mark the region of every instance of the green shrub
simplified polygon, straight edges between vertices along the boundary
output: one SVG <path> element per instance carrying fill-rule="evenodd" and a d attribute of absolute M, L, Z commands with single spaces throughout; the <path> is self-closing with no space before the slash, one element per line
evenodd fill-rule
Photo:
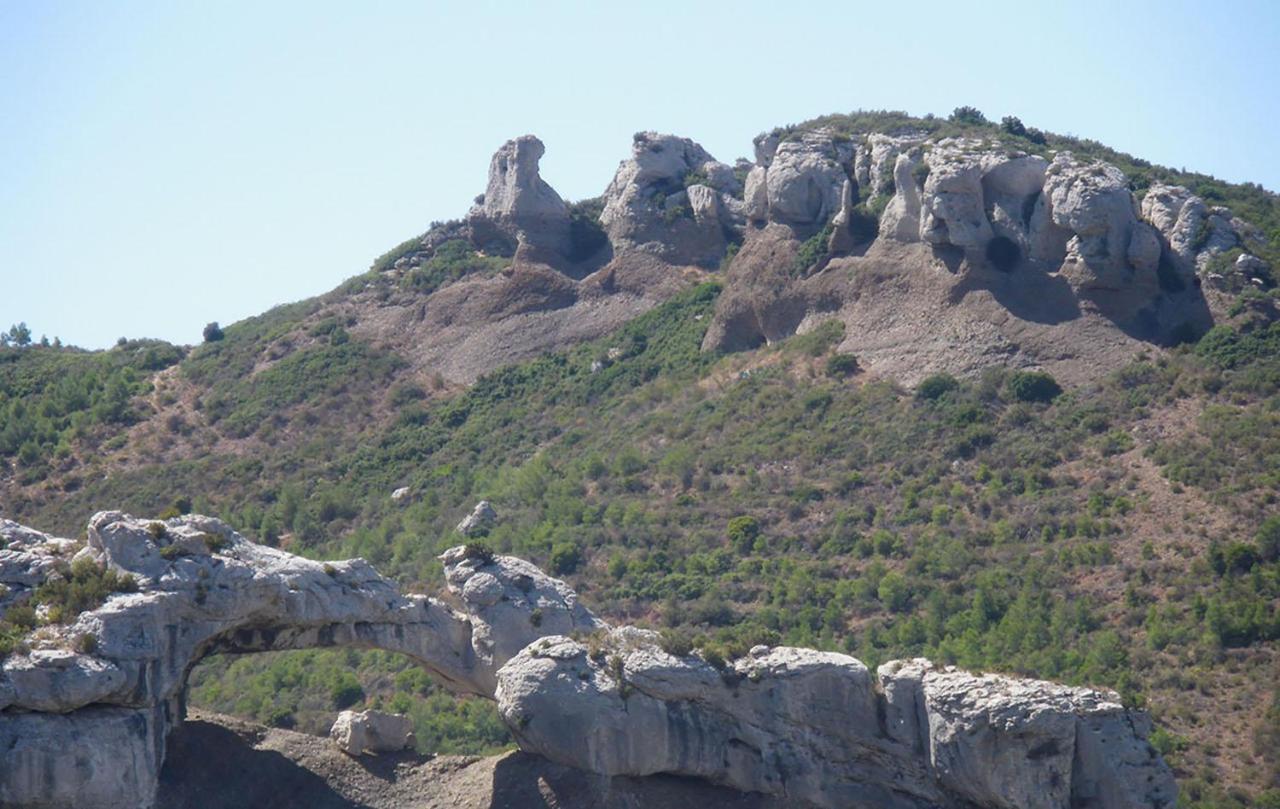
<path fill-rule="evenodd" d="M 478 541 L 470 541 L 464 547 L 464 558 L 479 560 L 484 565 L 492 564 L 496 560 L 496 555 L 492 548 L 486 543 Z"/>
<path fill-rule="evenodd" d="M 929 376 L 922 380 L 916 389 L 915 395 L 917 399 L 930 401 L 938 399 L 951 391 L 958 389 L 960 384 L 956 378 L 946 372 L 941 372 Z"/>
<path fill-rule="evenodd" d="M 37 588 L 31 602 L 36 605 L 47 605 L 62 621 L 71 621 L 83 612 L 94 609 L 104 603 L 111 594 L 137 591 L 137 583 L 130 574 L 117 572 L 108 568 L 101 568 L 90 559 L 84 557 L 72 565 L 68 576 L 57 579 L 48 580 Z"/>
<path fill-rule="evenodd" d="M 454 239 L 439 245 L 431 257 L 405 275 L 402 284 L 422 294 L 429 294 L 448 284 L 470 275 L 499 272 L 510 264 L 509 260 L 503 257 L 480 255 L 466 240 Z"/>
<path fill-rule="evenodd" d="M 987 120 L 984 114 L 976 108 L 972 106 L 962 106 L 954 109 L 949 119 L 951 121 L 957 123 L 976 125 L 983 125 L 987 124 Z"/>
<path fill-rule="evenodd" d="M 359 681 L 350 672 L 342 672 L 330 688 L 330 698 L 332 706 L 335 710 L 344 710 L 364 700 L 365 693 Z"/>
<path fill-rule="evenodd" d="M 1050 402 L 1062 393 L 1062 389 L 1049 373 L 1041 371 L 1019 371 L 1014 373 L 1008 378 L 1007 387 L 1014 400 L 1024 402 Z"/>
<path fill-rule="evenodd" d="M 375 259 L 371 265 L 370 271 L 374 273 L 381 273 L 391 270 L 399 259 L 412 254 L 422 249 L 424 234 L 403 242 Z"/>
<path fill-rule="evenodd" d="M 549 562 L 552 572 L 559 574 L 565 574 L 574 573 L 581 562 L 581 553 L 576 545 L 569 543 L 559 543 L 553 547 Z"/>
<path fill-rule="evenodd" d="M 687 631 L 670 629 L 663 629 L 660 634 L 660 647 L 667 653 L 676 657 L 685 657 L 691 654 L 695 646 L 693 638 Z"/>
<path fill-rule="evenodd" d="M 837 377 L 844 377 L 857 372 L 859 368 L 857 358 L 851 354 L 835 354 L 828 358 L 825 369 L 828 376 Z"/>
<path fill-rule="evenodd" d="M 811 269 L 828 256 L 828 246 L 832 231 L 832 225 L 828 222 L 825 226 L 802 243 L 793 262 L 790 273 L 792 277 L 799 278 L 806 276 Z"/>
<path fill-rule="evenodd" d="M 223 331 L 219 326 L 218 322 L 214 321 L 207 324 L 202 331 L 203 340 L 207 343 L 216 342 L 222 340 L 225 336 Z"/>
<path fill-rule="evenodd" d="M 731 519 L 727 526 L 727 536 L 729 541 L 740 553 L 747 554 L 752 552 L 756 541 L 762 531 L 757 519 L 751 516 L 743 515 Z"/>

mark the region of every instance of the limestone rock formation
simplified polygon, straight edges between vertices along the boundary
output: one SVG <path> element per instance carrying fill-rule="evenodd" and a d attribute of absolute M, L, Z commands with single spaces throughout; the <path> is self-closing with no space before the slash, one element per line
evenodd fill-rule
<path fill-rule="evenodd" d="M 840 210 L 842 189 L 848 178 L 854 150 L 852 142 L 824 129 L 782 141 L 771 151 L 767 165 L 760 164 L 752 170 L 755 177 L 748 177 L 747 201 L 752 217 L 795 226 L 802 228 L 820 228 Z M 764 205 L 763 216 L 761 210 L 762 188 Z"/>
<path fill-rule="evenodd" d="M 489 501 L 481 500 L 473 509 L 455 528 L 458 532 L 468 537 L 473 537 L 485 534 L 493 526 L 497 519 L 497 514 Z"/>
<path fill-rule="evenodd" d="M 915 170 L 921 163 L 918 157 L 907 153 L 897 155 L 893 169 L 894 193 L 884 210 L 879 223 L 879 236 L 902 242 L 913 241 L 919 237 L 922 202 L 919 189 L 915 179 Z"/>
<path fill-rule="evenodd" d="M 1203 269 L 1212 255 L 1224 252 L 1239 245 L 1241 240 L 1229 210 L 1221 207 L 1210 208 L 1203 200 L 1184 187 L 1155 183 L 1148 190 L 1142 201 L 1142 216 L 1155 228 L 1170 251 L 1175 265 L 1183 276 L 1189 276 L 1199 269 Z"/>
<path fill-rule="evenodd" d="M 138 520 L 117 512 L 102 512 L 90 521 L 88 549 L 7 523 L 0 526 L 8 550 L 54 548 L 135 577 L 138 592 L 118 593 L 66 626 L 40 628 L 0 666 L 0 804 L 25 809 L 64 805 L 95 809 L 151 807 L 170 729 L 184 717 L 182 693 L 189 670 L 206 654 L 340 645 L 384 649 L 406 655 L 455 690 L 496 698 L 501 715 L 525 750 L 600 776 L 686 775 L 784 799 L 792 806 L 955 807 L 1118 809 L 1171 806 L 1176 793 L 1168 769 L 1146 742 L 1146 717 L 1120 707 L 1114 694 L 938 668 L 920 660 L 886 663 L 875 676 L 851 656 L 803 649 L 756 647 L 748 657 L 714 666 L 697 655 L 677 657 L 662 650 L 657 633 L 630 627 L 611 628 L 580 604 L 572 589 L 526 562 L 463 545 L 441 555 L 455 609 L 425 596 L 402 596 L 362 560 L 319 563 L 252 543 L 217 520 L 193 515 L 165 521 Z M 334 725 L 334 738 L 349 754 L 401 748 L 410 741 L 404 720 L 349 712 Z M 40 579 L 45 554 L 29 552 L 30 582 Z"/>
<path fill-rule="evenodd" d="M 605 205 L 600 219 L 616 251 L 641 250 L 655 255 L 670 263 L 716 265 L 724 253 L 727 241 L 742 225 L 741 187 L 731 167 L 716 160 L 699 145 L 687 138 L 647 132 L 635 134 L 631 159 L 622 162 L 605 193 Z"/>
<path fill-rule="evenodd" d="M 79 615 L 70 625 L 41 627 L 27 640 L 28 649 L 9 654 L 0 668 L 0 728 L 33 741 L 0 748 L 0 792 L 5 806 L 43 806 L 43 796 L 70 791 L 83 807 L 146 807 L 164 754 L 164 738 L 171 723 L 180 720 L 186 676 L 201 658 L 220 651 L 245 652 L 341 645 L 395 651 L 409 657 L 456 691 L 492 696 L 497 666 L 541 633 L 539 622 L 556 632 L 601 626 L 564 585 L 525 562 L 507 557 L 473 558 L 463 547 L 446 554 L 446 578 L 455 596 L 478 611 L 471 617 L 423 595 L 403 596 L 363 560 L 315 562 L 248 541 L 218 520 L 194 515 L 163 521 L 138 520 L 118 512 L 101 512 L 88 523 L 88 555 L 135 579 L 139 591 L 113 595 L 100 607 Z M 38 742 L 56 731 L 25 729 L 6 720 L 16 715 L 38 724 L 45 717 L 83 717 L 87 720 L 65 725 L 76 744 L 102 751 L 78 764 L 56 765 L 41 758 L 54 744 Z M 68 552 L 77 544 L 9 526 L 4 536 L 30 547 L 61 546 Z M 114 761 L 117 769 L 106 781 L 95 761 Z M 115 796 L 133 789 L 137 800 L 121 802 Z M 36 553 L 32 576 L 38 576 L 42 559 Z"/>
<path fill-rule="evenodd" d="M 1177 792 L 1169 770 L 1145 741 L 1145 720 L 1122 707 L 1116 695 L 994 675 L 978 676 L 917 660 L 888 663 L 877 672 L 884 696 L 877 695 L 872 676 L 860 662 L 844 655 L 799 649 L 759 647 L 721 671 L 695 656 L 677 658 L 661 650 L 654 634 L 627 628 L 595 641 L 598 649 L 566 637 L 545 638 L 531 645 L 499 671 L 498 708 L 523 747 L 557 761 L 609 775 L 667 772 L 696 775 L 741 789 L 785 796 L 798 803 L 823 807 L 873 806 L 882 807 L 980 806 L 1019 809 L 1086 807 L 1172 807 Z"/>
<path fill-rule="evenodd" d="M 1100 162 L 1084 163 L 1069 153 L 1058 154 L 1046 171 L 1045 194 L 1050 204 L 1053 223 L 1074 233 L 1068 242 L 1063 272 L 1075 286 L 1086 289 L 1119 289 L 1134 283 L 1134 269 L 1130 262 L 1130 247 L 1136 233 L 1151 226 L 1141 222 L 1124 174 L 1113 166 Z M 1148 238 L 1138 234 L 1137 239 L 1150 243 Z"/>
<path fill-rule="evenodd" d="M 568 207 L 554 189 L 540 177 L 539 162 L 545 151 L 545 146 L 535 135 L 525 135 L 507 142 L 492 156 L 487 185 L 482 201 L 469 215 L 469 222 L 476 234 L 473 238 L 480 246 L 500 235 L 516 243 L 562 255 L 567 254 L 570 247 L 570 215 Z"/>
<path fill-rule="evenodd" d="M 330 737 L 340 750 L 352 756 L 358 756 L 367 753 L 375 754 L 401 751 L 413 747 L 414 743 L 413 723 L 408 717 L 374 710 L 356 711 L 344 710 L 337 717 L 330 730 Z"/>

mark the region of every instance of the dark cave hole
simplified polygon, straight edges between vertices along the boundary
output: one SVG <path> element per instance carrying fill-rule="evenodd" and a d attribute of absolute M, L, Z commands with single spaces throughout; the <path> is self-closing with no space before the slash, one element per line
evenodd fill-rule
<path fill-rule="evenodd" d="M 1004 236 L 996 236 L 987 243 L 985 250 L 986 258 L 996 269 L 1006 273 L 1011 272 L 1015 269 L 1021 257 L 1021 251 L 1017 244 L 1009 238 Z"/>

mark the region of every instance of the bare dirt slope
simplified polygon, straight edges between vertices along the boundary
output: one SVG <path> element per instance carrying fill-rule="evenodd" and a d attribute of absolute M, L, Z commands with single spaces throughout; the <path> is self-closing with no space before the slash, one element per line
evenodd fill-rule
<path fill-rule="evenodd" d="M 670 777 L 604 779 L 518 752 L 483 758 L 471 756 L 425 756 L 409 753 L 354 758 L 338 751 L 327 739 L 281 729 L 268 728 L 222 715 L 195 711 L 171 736 L 158 799 L 158 809 L 244 809 L 249 806 L 276 809 L 598 809 L 640 809 L 644 807 L 696 807 L 700 809 L 781 809 L 783 804 L 759 795 L 748 795 L 689 779 Z"/>

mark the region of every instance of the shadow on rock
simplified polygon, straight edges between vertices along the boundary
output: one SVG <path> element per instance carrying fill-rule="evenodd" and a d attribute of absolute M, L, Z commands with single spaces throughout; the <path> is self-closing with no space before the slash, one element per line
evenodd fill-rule
<path fill-rule="evenodd" d="M 666 807 L 687 806 L 702 809 L 780 809 L 784 805 L 777 800 L 757 793 L 744 793 L 710 784 L 700 779 L 657 774 L 644 778 L 608 778 L 550 762 L 540 757 L 517 752 L 500 759 L 494 768 L 492 800 L 488 809 L 631 809 L 635 807 L 660 806 Z"/>
<path fill-rule="evenodd" d="M 206 721 L 187 721 L 174 730 L 169 739 L 169 752 L 160 775 L 160 785 L 156 804 L 159 809 L 240 809 L 244 807 L 305 806 L 309 809 L 372 809 L 364 804 L 351 801 L 334 790 L 318 775 L 300 766 L 281 753 L 255 749 L 248 739 L 228 728 Z"/>

